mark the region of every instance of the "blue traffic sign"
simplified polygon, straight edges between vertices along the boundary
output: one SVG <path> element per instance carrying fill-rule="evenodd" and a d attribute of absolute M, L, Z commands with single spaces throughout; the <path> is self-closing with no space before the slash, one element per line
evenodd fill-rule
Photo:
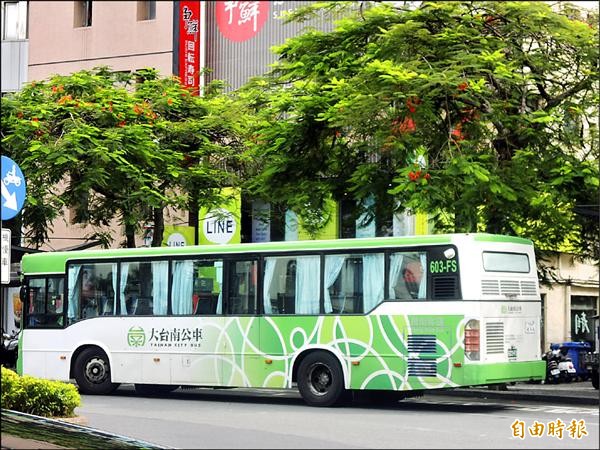
<path fill-rule="evenodd" d="M 26 196 L 26 184 L 24 176 L 18 165 L 11 159 L 5 156 L 1 156 L 1 219 L 6 220 L 10 219 L 17 215 L 22 208 L 24 204 Z"/>

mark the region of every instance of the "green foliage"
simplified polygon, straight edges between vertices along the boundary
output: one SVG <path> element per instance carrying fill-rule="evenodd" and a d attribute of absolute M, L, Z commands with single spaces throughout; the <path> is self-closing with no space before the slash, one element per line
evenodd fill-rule
<path fill-rule="evenodd" d="M 66 76 L 56 75 L 47 80 L 31 82 L 18 93 L 2 98 L 2 151 L 19 163 L 28 180 L 28 196 L 23 215 L 23 224 L 32 243 L 39 244 L 47 240 L 51 225 L 68 207 L 73 214 L 63 219 L 93 226 L 98 230 L 107 229 L 113 218 L 125 226 L 129 246 L 134 246 L 133 235 L 147 221 L 162 222 L 162 211 L 168 207 L 185 208 L 200 201 L 207 204 L 219 201 L 218 188 L 237 185 L 243 161 L 242 142 L 240 138 L 243 117 L 230 99 L 221 94 L 217 84 L 208 86 L 206 96 L 194 96 L 175 78 L 160 78 L 155 70 L 147 69 L 128 74 L 114 73 L 105 68 L 85 70 Z M 162 230 L 155 233 L 155 244 L 160 245 Z"/>
<path fill-rule="evenodd" d="M 1 392 L 1 408 L 47 417 L 74 417 L 74 409 L 80 405 L 80 396 L 75 386 L 63 382 L 44 380 L 29 376 L 21 377 L 13 371 L 2 367 L 1 372 L 2 381 Z"/>
<path fill-rule="evenodd" d="M 532 237 L 539 248 L 569 249 L 583 256 L 599 257 L 598 220 L 577 214 L 578 205 L 598 205 L 598 147 L 597 112 L 598 90 L 598 20 L 582 21 L 583 13 L 575 8 L 556 13 L 544 2 L 421 2 L 418 7 L 378 2 L 334 2 L 304 8 L 292 17 L 298 20 L 328 11 L 343 17 L 330 32 L 312 31 L 289 40 L 275 49 L 279 59 L 269 76 L 253 80 L 238 94 L 255 109 L 253 150 L 256 176 L 248 186 L 259 197 L 284 202 L 302 216 L 321 208 L 328 195 L 339 201 L 349 193 L 362 206 L 370 196 L 389 210 L 429 213 L 439 231 L 484 231 Z M 413 176 L 419 170 L 429 178 Z"/>
<path fill-rule="evenodd" d="M 13 409 L 13 405 L 23 404 L 24 391 L 21 386 L 21 378 L 17 373 L 2 366 L 1 369 L 1 404 L 2 408 Z"/>

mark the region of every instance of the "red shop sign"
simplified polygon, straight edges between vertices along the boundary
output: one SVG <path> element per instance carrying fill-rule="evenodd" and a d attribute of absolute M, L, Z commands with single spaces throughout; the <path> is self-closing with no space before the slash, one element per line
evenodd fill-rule
<path fill-rule="evenodd" d="M 255 36 L 261 29 L 268 18 L 269 12 L 269 1 L 216 1 L 216 15 L 218 27 L 222 35 L 229 40 L 237 42 L 243 42 Z"/>
<path fill-rule="evenodd" d="M 190 88 L 197 95 L 199 91 L 199 84 L 200 80 L 199 76 L 200 64 L 200 1 L 179 1 L 179 76 L 183 85 Z"/>

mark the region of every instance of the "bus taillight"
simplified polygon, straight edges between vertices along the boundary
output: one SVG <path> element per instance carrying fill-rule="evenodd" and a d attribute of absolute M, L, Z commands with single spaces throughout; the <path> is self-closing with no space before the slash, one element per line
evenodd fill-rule
<path fill-rule="evenodd" d="M 464 339 L 465 355 L 468 359 L 473 360 L 480 360 L 480 324 L 479 320 L 472 319 L 467 322 L 465 326 L 465 334 Z"/>

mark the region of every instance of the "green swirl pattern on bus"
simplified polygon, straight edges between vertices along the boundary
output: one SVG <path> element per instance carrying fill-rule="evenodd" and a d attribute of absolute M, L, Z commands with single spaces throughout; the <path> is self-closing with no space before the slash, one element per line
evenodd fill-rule
<path fill-rule="evenodd" d="M 353 389 L 383 389 L 406 390 L 452 387 L 460 385 L 460 380 L 455 380 L 453 361 L 462 361 L 464 353 L 462 346 L 464 327 L 461 323 L 462 316 L 401 316 L 374 315 L 370 316 L 332 316 L 233 317 L 222 320 L 202 320 L 202 347 L 203 363 L 196 367 L 197 374 L 201 379 L 222 377 L 223 385 L 280 388 L 289 387 L 294 358 L 302 351 L 309 348 L 329 349 L 337 354 L 349 379 L 349 387 Z M 435 335 L 435 350 L 424 353 L 409 352 L 408 335 Z M 415 360 L 435 361 L 436 376 L 408 376 L 408 358 Z"/>

